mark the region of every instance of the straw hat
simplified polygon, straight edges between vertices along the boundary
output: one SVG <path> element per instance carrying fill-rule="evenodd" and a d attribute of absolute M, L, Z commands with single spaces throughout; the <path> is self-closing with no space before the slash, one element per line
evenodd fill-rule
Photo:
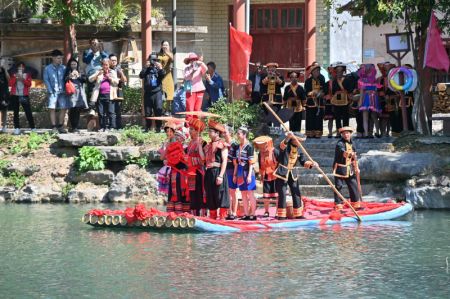
<path fill-rule="evenodd" d="M 269 62 L 271 63 L 267 63 L 266 66 L 267 68 L 272 67 L 278 68 L 279 66 L 279 64 L 275 62 Z"/>
<path fill-rule="evenodd" d="M 346 64 L 345 64 L 342 62 L 335 62 L 334 64 L 333 62 L 333 67 L 335 70 L 339 67 L 342 67 L 344 70 L 345 71 L 347 67 Z"/>
<path fill-rule="evenodd" d="M 344 126 L 346 127 L 343 127 L 339 129 L 339 133 L 344 133 L 342 132 L 349 131 L 351 133 L 355 132 L 354 131 L 354 129 L 349 126 Z"/>
<path fill-rule="evenodd" d="M 292 73 L 293 75 L 293 73 L 297 74 L 298 79 L 299 78 L 301 74 L 299 71 L 292 70 L 292 71 L 287 72 L 287 76 L 290 77 Z"/>
<path fill-rule="evenodd" d="M 226 131 L 225 127 L 221 124 L 217 122 L 210 118 L 208 121 L 208 125 L 209 129 L 213 129 L 220 132 L 221 133 L 225 133 Z"/>
<path fill-rule="evenodd" d="M 190 52 L 184 59 L 184 63 L 187 64 L 188 64 L 192 61 L 198 60 L 198 55 L 192 52 Z"/>
<path fill-rule="evenodd" d="M 321 67 L 318 63 L 316 63 L 314 64 L 309 66 L 308 72 L 311 73 L 316 69 L 319 69 L 320 71 Z"/>

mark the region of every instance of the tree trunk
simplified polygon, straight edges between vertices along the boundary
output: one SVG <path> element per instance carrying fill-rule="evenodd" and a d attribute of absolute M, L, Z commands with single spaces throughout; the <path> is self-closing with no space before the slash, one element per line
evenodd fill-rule
<path fill-rule="evenodd" d="M 76 35 L 76 31 L 75 24 L 71 24 L 69 27 L 70 39 L 70 43 L 71 47 L 72 57 L 78 60 L 78 48 Z"/>

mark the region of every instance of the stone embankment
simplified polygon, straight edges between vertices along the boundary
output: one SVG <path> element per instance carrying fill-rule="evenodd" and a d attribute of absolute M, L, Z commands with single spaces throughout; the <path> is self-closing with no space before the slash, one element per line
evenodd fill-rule
<path fill-rule="evenodd" d="M 162 165 L 155 144 L 148 146 L 127 146 L 120 142 L 120 133 L 90 133 L 84 132 L 80 134 L 61 134 L 53 144 L 30 155 L 17 157 L 4 171 L 8 173 L 17 173 L 27 178 L 25 186 L 19 189 L 9 186 L 0 188 L 0 201 L 17 202 L 66 202 L 75 203 L 102 202 L 127 203 L 140 201 L 163 204 L 167 197 L 157 192 L 156 172 Z M 371 139 L 354 139 L 359 155 L 362 189 L 364 200 L 382 200 L 388 198 L 402 198 L 412 203 L 418 208 L 450 208 L 450 139 L 446 137 L 422 137 L 413 141 L 429 147 L 439 147 L 440 151 L 422 149 L 418 151 L 400 147 L 398 152 L 393 138 Z M 332 166 L 337 139 L 307 139 L 304 143 L 304 147 L 330 179 L 334 182 Z M 304 170 L 300 176 L 301 194 L 311 198 L 328 199 L 333 198 L 333 192 L 317 169 Z M 77 172 L 74 166 L 74 158 L 80 148 L 87 145 L 97 147 L 106 156 L 106 169 L 81 173 Z M 144 169 L 135 164 L 130 164 L 130 160 L 144 157 L 150 161 L 150 168 Z M 342 191 L 344 196 L 349 196 L 346 185 Z M 262 193 L 262 187 L 258 186 L 257 193 Z"/>

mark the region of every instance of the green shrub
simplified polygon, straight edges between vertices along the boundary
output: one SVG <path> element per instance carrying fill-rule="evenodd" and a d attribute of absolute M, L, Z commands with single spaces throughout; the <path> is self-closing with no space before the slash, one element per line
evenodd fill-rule
<path fill-rule="evenodd" d="M 71 190 L 75 188 L 74 187 L 77 185 L 71 183 L 67 183 L 62 189 L 62 194 L 64 198 L 66 198 Z"/>
<path fill-rule="evenodd" d="M 158 147 L 164 141 L 165 137 L 164 133 L 156 133 L 152 131 L 147 132 L 143 131 L 141 127 L 136 125 L 134 126 L 129 126 L 125 127 L 122 131 L 121 140 L 122 143 L 125 143 L 130 140 L 132 144 L 137 145 L 152 144 Z"/>
<path fill-rule="evenodd" d="M 22 188 L 25 184 L 26 182 L 26 178 L 25 176 L 21 174 L 16 172 L 12 172 L 8 177 L 7 179 L 8 181 L 8 185 L 12 185 L 16 187 L 18 189 Z"/>
<path fill-rule="evenodd" d="M 149 161 L 147 157 L 129 157 L 126 162 L 128 164 L 135 164 L 139 166 L 140 168 L 144 168 L 144 169 L 148 167 L 149 163 Z"/>
<path fill-rule="evenodd" d="M 263 115 L 261 107 L 258 105 L 249 105 L 249 103 L 243 100 L 236 100 L 232 102 L 228 102 L 225 98 L 221 98 L 209 108 L 209 112 L 221 115 L 220 122 L 228 124 L 236 129 L 244 125 L 252 129 L 256 128 L 259 124 L 261 120 L 261 116 Z"/>
<path fill-rule="evenodd" d="M 8 160 L 0 159 L 0 174 L 4 173 L 4 170 L 12 163 Z"/>
<path fill-rule="evenodd" d="M 105 167 L 105 162 L 106 158 L 100 150 L 95 147 L 91 146 L 83 146 L 79 151 L 79 155 L 75 159 L 75 165 L 77 170 L 81 172 L 86 172 L 92 170 L 103 170 Z"/>
<path fill-rule="evenodd" d="M 122 112 L 123 114 L 130 113 L 130 114 L 137 113 L 141 113 L 142 105 L 142 88 L 130 87 L 126 87 L 123 89 L 124 95 L 124 100 L 122 104 Z"/>
<path fill-rule="evenodd" d="M 53 136 L 48 133 L 47 132 L 41 135 L 38 134 L 34 132 L 31 132 L 28 138 L 27 143 L 27 148 L 32 151 L 40 148 L 41 145 L 45 143 L 49 143 L 52 141 L 53 137 Z"/>

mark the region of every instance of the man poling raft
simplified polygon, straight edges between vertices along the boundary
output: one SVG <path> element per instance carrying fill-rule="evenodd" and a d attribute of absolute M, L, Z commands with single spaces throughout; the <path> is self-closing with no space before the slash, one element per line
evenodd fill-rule
<path fill-rule="evenodd" d="M 289 186 L 293 204 L 293 218 L 298 219 L 302 219 L 304 210 L 298 181 L 299 171 L 298 163 L 306 168 L 311 168 L 314 166 L 318 166 L 316 162 L 310 161 L 306 161 L 302 152 L 298 150 L 300 142 L 300 138 L 295 138 L 293 132 L 288 132 L 286 138 L 279 144 L 279 150 L 276 154 L 278 162 L 278 166 L 273 176 L 277 177 L 276 182 L 276 188 L 278 195 L 277 213 L 276 218 L 279 220 L 287 219 L 286 189 L 288 184 Z"/>
<path fill-rule="evenodd" d="M 338 191 L 342 189 L 344 182 L 346 183 L 348 187 L 353 208 L 358 209 L 360 208 L 361 194 L 359 176 L 360 171 L 357 163 L 356 150 L 355 146 L 352 142 L 351 137 L 353 130 L 351 127 L 342 127 L 339 131 L 342 138 L 337 142 L 335 150 L 335 156 L 333 164 L 333 174 L 335 177 L 335 184 Z M 343 210 L 343 202 L 336 192 L 335 195 L 336 210 Z"/>

